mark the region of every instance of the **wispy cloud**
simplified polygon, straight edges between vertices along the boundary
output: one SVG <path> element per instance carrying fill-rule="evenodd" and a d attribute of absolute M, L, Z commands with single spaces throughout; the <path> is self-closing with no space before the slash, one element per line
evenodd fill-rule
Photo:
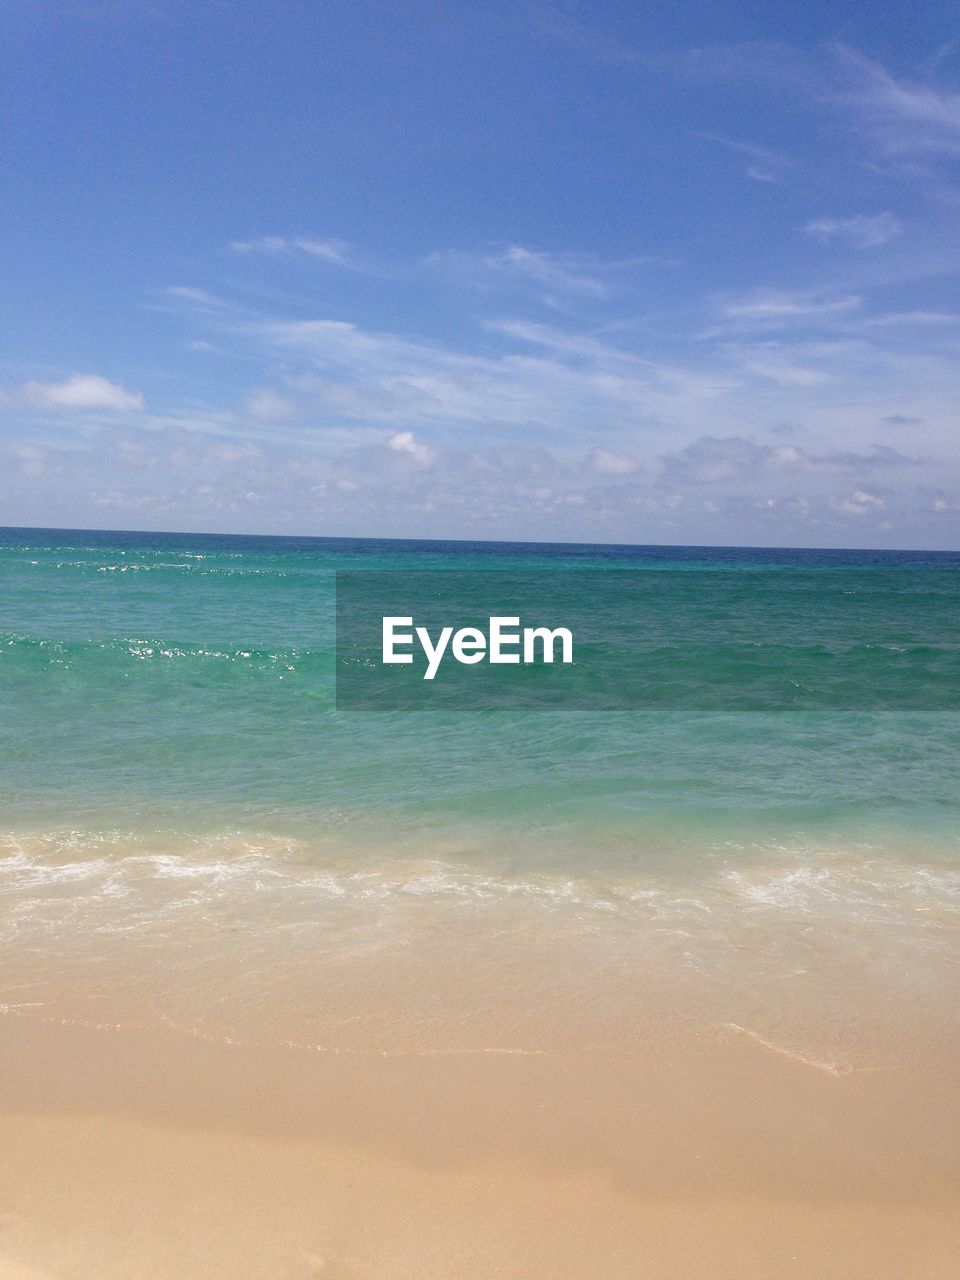
<path fill-rule="evenodd" d="M 838 95 L 839 99 L 857 112 L 860 126 L 892 153 L 939 153 L 960 157 L 960 93 L 930 80 L 920 81 L 898 78 L 880 64 L 871 61 L 852 48 L 840 45 L 838 52 L 842 62 L 851 74 L 852 84 Z"/>
<path fill-rule="evenodd" d="M 751 162 L 745 170 L 747 176 L 756 181 L 768 183 L 777 183 L 782 182 L 787 171 L 795 167 L 795 161 L 772 149 L 754 143 L 709 132 L 701 132 L 694 135 L 699 138 L 716 144 L 728 150 L 745 157 Z"/>
<path fill-rule="evenodd" d="M 641 254 L 622 259 L 605 260 L 591 254 L 535 250 L 516 244 L 509 244 L 478 252 L 468 252 L 452 250 L 433 252 L 424 261 L 424 265 L 447 276 L 487 289 L 534 286 L 542 290 L 541 299 L 549 302 L 551 295 L 579 297 L 586 300 L 605 300 L 633 282 L 633 272 L 642 267 L 669 264 L 670 260 L 654 255 Z"/>
<path fill-rule="evenodd" d="M 578 335 L 540 325 L 525 328 L 505 322 L 490 328 L 544 348 L 530 352 L 512 345 L 494 354 L 476 352 L 332 320 L 291 321 L 265 318 L 257 322 L 238 321 L 234 332 L 274 353 L 298 359 L 304 368 L 288 382 L 293 391 L 308 397 L 315 410 L 345 420 L 413 427 L 426 425 L 449 432 L 470 426 L 487 431 L 517 428 L 542 432 L 550 439 L 591 433 L 598 421 L 625 432 L 643 422 L 669 423 L 692 413 L 709 412 L 709 403 L 735 388 L 736 380 L 718 371 L 702 371 L 625 352 L 588 335 Z"/>
<path fill-rule="evenodd" d="M 887 244 L 902 234 L 903 226 L 899 219 L 888 211 L 872 216 L 860 215 L 844 218 L 823 218 L 812 220 L 805 225 L 804 230 L 807 235 L 823 243 L 838 242 L 857 249 L 877 248 Z"/>
<path fill-rule="evenodd" d="M 761 289 L 740 297 L 722 301 L 719 309 L 724 318 L 739 327 L 750 326 L 780 327 L 792 323 L 817 321 L 856 311 L 862 306 L 862 298 L 856 295 L 829 296 L 809 291 L 790 291 Z"/>
<path fill-rule="evenodd" d="M 590 450 L 600 429 L 608 435 L 607 451 L 641 462 L 669 438 L 698 428 L 723 435 L 747 428 L 771 433 L 783 420 L 802 421 L 811 429 L 846 432 L 852 439 L 906 404 L 929 423 L 942 422 L 950 380 L 952 324 L 924 324 L 874 310 L 861 294 L 765 288 L 709 301 L 688 316 L 688 330 L 671 336 L 668 355 L 660 336 L 614 328 L 616 343 L 603 325 L 568 320 L 550 324 L 534 319 L 467 317 L 455 340 L 428 339 L 327 316 L 302 319 L 239 307 L 233 312 L 196 309 L 191 296 L 181 298 L 188 318 L 205 326 L 219 348 L 232 348 L 283 376 L 251 391 L 243 430 L 255 433 L 258 424 L 301 445 L 310 438 L 332 440 L 335 430 L 412 432 L 417 443 L 433 448 L 443 439 L 490 438 L 506 431 Z M 710 329 L 698 324 L 705 310 L 715 321 Z M 536 291 L 538 282 L 524 275 L 528 289 Z M 943 335 L 931 346 L 930 327 Z"/>
<path fill-rule="evenodd" d="M 185 308 L 199 314 L 212 316 L 225 314 L 236 310 L 236 304 L 214 294 L 207 290 L 191 286 L 179 285 L 172 285 L 155 292 L 155 300 L 147 304 L 149 309 L 181 312 Z"/>
<path fill-rule="evenodd" d="M 942 67 L 955 52 L 955 40 L 936 49 L 920 75 L 902 76 L 844 43 L 809 51 L 782 41 L 747 41 L 660 52 L 628 47 L 605 36 L 601 31 L 556 13 L 543 26 L 544 31 L 579 49 L 585 56 L 636 65 L 638 69 L 707 84 L 723 84 L 765 92 L 788 93 L 816 108 L 845 113 L 858 133 L 890 156 L 960 156 L 960 92 L 938 79 Z M 716 133 L 699 134 L 750 158 L 749 176 L 764 182 L 778 182 L 789 164 L 777 151 Z"/>
<path fill-rule="evenodd" d="M 494 271 L 515 274 L 551 288 L 586 293 L 595 296 L 605 296 L 608 286 L 598 275 L 595 263 L 592 270 L 588 270 L 584 259 L 575 255 L 558 255 L 530 250 L 518 245 L 510 245 L 498 252 L 487 256 L 483 259 L 483 265 Z"/>
<path fill-rule="evenodd" d="M 275 258 L 298 257 L 353 271 L 369 274 L 380 274 L 379 269 L 358 254 L 349 243 L 336 239 L 322 239 L 311 237 L 285 237 L 273 235 L 267 235 L 255 239 L 233 241 L 230 246 L 232 251 L 244 255 L 257 255 Z"/>

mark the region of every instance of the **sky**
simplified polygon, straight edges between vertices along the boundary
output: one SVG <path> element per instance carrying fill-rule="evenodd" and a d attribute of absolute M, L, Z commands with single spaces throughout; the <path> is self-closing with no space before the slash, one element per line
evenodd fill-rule
<path fill-rule="evenodd" d="M 7 0 L 2 21 L 3 305 L 0 375 L 0 525 L 413 537 L 739 545 L 960 548 L 960 5 L 725 1 L 528 3 L 523 0 L 289 0 Z"/>

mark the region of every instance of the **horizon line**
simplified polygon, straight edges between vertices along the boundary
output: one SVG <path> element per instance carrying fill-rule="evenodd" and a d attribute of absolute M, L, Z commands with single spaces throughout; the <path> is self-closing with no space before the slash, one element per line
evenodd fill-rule
<path fill-rule="evenodd" d="M 294 534 L 162 529 L 132 529 L 35 525 L 0 525 L 0 532 L 164 535 L 205 538 L 248 538 L 280 540 L 358 542 L 454 543 L 472 545 L 587 547 L 621 549 L 662 548 L 745 551 L 826 551 L 887 554 L 904 553 L 939 555 L 960 555 L 960 549 L 919 547 L 860 547 L 760 544 L 620 542 L 558 541 L 539 539 L 386 536 L 382 535 Z"/>

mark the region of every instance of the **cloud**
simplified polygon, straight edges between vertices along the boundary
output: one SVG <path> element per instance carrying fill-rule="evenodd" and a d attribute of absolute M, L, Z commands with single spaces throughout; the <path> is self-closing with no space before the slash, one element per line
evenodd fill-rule
<path fill-rule="evenodd" d="M 647 67 L 691 76 L 701 81 L 719 80 L 740 87 L 754 85 L 797 94 L 802 101 L 848 111 L 858 132 L 870 138 L 888 154 L 960 156 L 960 93 L 933 80 L 939 66 L 935 57 L 923 79 L 900 78 L 848 45 L 838 44 L 831 47 L 832 63 L 783 43 L 746 43 L 703 47 L 681 54 L 647 60 Z"/>
<path fill-rule="evenodd" d="M 612 451 L 601 447 L 596 447 L 589 454 L 587 460 L 588 467 L 594 474 L 604 476 L 623 476 L 635 474 L 640 468 L 640 464 L 636 458 L 631 455 Z"/>
<path fill-rule="evenodd" d="M 434 449 L 468 441 L 489 442 L 509 432 L 525 444 L 536 438 L 582 463 L 601 437 L 605 452 L 638 459 L 641 469 L 680 442 L 707 436 L 770 439 L 784 420 L 801 424 L 810 456 L 829 452 L 815 441 L 846 440 L 857 457 L 871 457 L 868 446 L 891 405 L 925 419 L 924 434 L 931 442 L 946 429 L 955 374 L 948 334 L 941 353 L 911 329 L 867 328 L 871 319 L 860 297 L 767 289 L 724 301 L 720 343 L 697 331 L 671 335 L 669 349 L 658 334 L 655 346 L 643 329 L 503 319 L 466 323 L 454 342 L 369 329 L 342 319 L 300 319 L 246 311 L 199 318 L 217 332 L 218 342 L 268 369 L 284 368 L 285 394 L 296 403 L 299 417 L 284 421 L 285 406 L 252 391 L 248 414 L 232 423 L 214 412 L 203 430 L 285 442 L 290 449 L 329 448 L 363 431 L 370 446 L 390 433 L 414 432 Z M 776 340 L 730 341 L 730 334 L 790 329 L 802 332 Z M 822 329 L 859 331 L 828 340 Z M 943 455 L 944 450 L 927 443 L 923 451 Z"/>
<path fill-rule="evenodd" d="M 249 394 L 246 403 L 246 411 L 251 417 L 263 422 L 280 422 L 299 417 L 300 410 L 292 400 L 269 388 L 258 388 Z"/>
<path fill-rule="evenodd" d="M 599 31 L 557 15 L 547 29 L 588 56 L 633 65 L 647 77 L 655 73 L 704 85 L 718 84 L 755 93 L 789 95 L 806 106 L 848 113 L 857 132 L 889 155 L 960 155 L 960 93 L 935 79 L 955 50 L 956 42 L 947 43 L 934 52 L 918 78 L 899 77 L 850 46 L 835 44 L 826 51 L 809 51 L 782 41 L 746 41 L 655 53 L 618 44 Z M 763 182 L 778 182 L 784 173 L 783 156 L 774 164 L 764 148 L 719 134 L 699 134 L 751 158 L 749 176 Z"/>
<path fill-rule="evenodd" d="M 885 499 L 864 489 L 857 489 L 850 497 L 830 499 L 830 507 L 840 515 L 854 517 L 860 517 L 883 510 L 887 505 Z"/>
<path fill-rule="evenodd" d="M 434 252 L 424 260 L 426 266 L 483 287 L 532 284 L 559 294 L 568 294 L 598 300 L 605 299 L 623 285 L 625 276 L 633 269 L 647 265 L 666 265 L 669 260 L 650 255 L 640 255 L 617 260 L 604 260 L 594 255 L 579 253 L 554 253 L 527 248 L 517 244 L 509 245 L 477 253 L 450 250 Z"/>
<path fill-rule="evenodd" d="M 193 332 L 234 357 L 237 375 L 251 369 L 248 388 L 233 391 L 228 410 L 194 404 L 188 411 L 141 419 L 147 439 L 178 425 L 225 443 L 257 442 L 264 456 L 233 461 L 207 450 L 196 476 L 215 490 L 204 495 L 188 477 L 198 446 L 173 449 L 169 463 L 184 494 L 183 527 L 223 498 L 222 519 L 203 517 L 203 527 L 229 526 L 229 510 L 241 517 L 256 492 L 259 527 L 315 529 L 426 535 L 582 537 L 586 540 L 774 541 L 842 545 L 853 509 L 881 513 L 862 493 L 878 499 L 892 530 L 904 531 L 933 508 L 912 495 L 957 471 L 960 446 L 948 432 L 955 381 L 955 334 L 940 312 L 903 311 L 893 323 L 889 287 L 875 297 L 877 266 L 860 264 L 850 278 L 790 288 L 768 284 L 717 297 L 652 298 L 639 314 L 624 314 L 615 263 L 584 254 L 548 254 L 515 246 L 432 259 L 433 267 L 474 280 L 486 291 L 455 326 L 438 324 L 427 272 L 398 268 L 414 324 L 375 329 L 353 320 L 348 297 L 341 312 L 304 312 L 269 294 L 233 305 L 184 288 L 172 296 Z M 893 450 L 896 412 L 924 420 L 909 440 L 921 459 Z M 131 493 L 139 482 L 125 471 L 97 489 Z M 570 307 L 537 311 L 545 296 L 563 293 Z M 938 543 L 950 537 L 949 514 L 938 516 Z M 886 537 L 868 517 L 863 539 Z M 584 277 L 609 290 L 605 295 L 578 287 Z M 928 296 L 913 287 L 908 303 L 922 308 Z M 934 545 L 921 530 L 915 544 Z"/>
<path fill-rule="evenodd" d="M 715 143 L 729 150 L 747 157 L 752 162 L 745 171 L 748 177 L 756 181 L 768 183 L 778 183 L 783 181 L 786 171 L 796 166 L 794 161 L 771 149 L 752 143 L 709 132 L 696 133 L 698 138 Z"/>
<path fill-rule="evenodd" d="M 513 273 L 549 287 L 603 297 L 608 290 L 604 282 L 584 269 L 584 260 L 574 255 L 556 255 L 530 250 L 518 245 L 510 245 L 500 252 L 486 257 L 483 263 L 493 270 Z"/>
<path fill-rule="evenodd" d="M 664 455 L 664 480 L 672 485 L 682 482 L 709 483 L 725 481 L 755 472 L 773 455 L 773 449 L 743 437 L 731 437 L 721 438 L 704 436 L 672 454 Z"/>
<path fill-rule="evenodd" d="M 956 327 L 960 326 L 960 315 L 955 313 L 927 311 L 907 311 L 876 315 L 862 321 L 863 327 L 930 326 L 945 326 Z"/>
<path fill-rule="evenodd" d="M 608 430 L 635 428 L 640 423 L 692 413 L 737 386 L 735 380 L 717 371 L 702 373 L 637 356 L 590 337 L 538 325 L 529 337 L 547 350 L 475 353 L 334 320 L 265 320 L 251 326 L 239 321 L 237 329 L 254 343 L 303 362 L 304 372 L 288 378 L 288 385 L 310 402 L 311 412 L 347 421 L 394 425 L 399 431 L 425 425 L 451 434 L 469 424 L 484 432 L 510 427 L 543 430 L 548 437 L 591 434 L 590 423 L 604 422 Z"/>
<path fill-rule="evenodd" d="M 96 374 L 74 374 L 62 382 L 28 381 L 9 399 L 13 402 L 60 410 L 77 411 L 102 409 L 116 411 L 143 411 L 144 399 L 142 393 L 129 391 L 122 386 Z"/>
<path fill-rule="evenodd" d="M 698 85 L 721 85 L 738 92 L 751 92 L 759 109 L 775 95 L 781 102 L 788 94 L 804 111 L 845 117 L 853 130 L 874 154 L 903 162 L 960 156 L 960 91 L 942 82 L 943 65 L 953 52 L 954 44 L 943 45 L 913 77 L 898 75 L 849 46 L 837 44 L 824 51 L 795 47 L 781 41 L 749 42 L 703 46 L 654 54 L 632 49 L 630 60 L 648 76 L 655 74 L 691 80 Z M 748 177 L 767 183 L 782 181 L 786 171 L 782 157 L 761 147 L 719 134 L 700 134 L 749 158 Z M 898 169 L 890 167 L 888 174 L 914 182 L 931 174 L 919 172 L 915 164 L 901 163 Z M 577 43 L 588 53 L 591 43 L 582 32 Z M 819 159 L 821 167 L 835 147 L 829 145 Z M 833 139 L 841 140 L 835 129 L 829 130 Z M 592 42 L 601 38 L 591 33 Z"/>
<path fill-rule="evenodd" d="M 795 389 L 817 387 L 830 381 L 830 372 L 822 366 L 822 360 L 809 358 L 814 352 L 809 345 L 767 342 L 750 344 L 730 344 L 724 349 L 738 367 L 753 378 L 776 384 L 781 387 Z"/>
<path fill-rule="evenodd" d="M 862 304 L 862 299 L 854 294 L 835 298 L 825 298 L 816 294 L 767 290 L 761 290 L 741 298 L 728 301 L 721 307 L 723 315 L 731 320 L 741 322 L 757 322 L 778 325 L 797 320 L 805 321 L 857 310 Z"/>
<path fill-rule="evenodd" d="M 685 463 L 713 469 L 709 485 L 677 470 L 648 478 L 645 469 L 591 468 L 580 454 L 564 460 L 540 446 L 489 439 L 457 445 L 403 430 L 341 447 L 326 455 L 316 449 L 291 450 L 283 437 L 265 436 L 263 446 L 209 437 L 173 424 L 133 434 L 124 426 L 98 428 L 95 435 L 40 448 L 25 441 L 0 442 L 0 498 L 21 524 L 31 501 L 54 499 L 80 525 L 103 512 L 126 513 L 123 518 L 135 527 L 164 525 L 229 530 L 252 523 L 262 531 L 393 536 L 520 537 L 593 541 L 720 541 L 727 545 L 777 541 L 777 545 L 847 545 L 845 527 L 860 523 L 871 546 L 909 512 L 918 520 L 918 546 L 938 527 L 940 543 L 956 541 L 955 497 L 930 482 L 911 491 L 878 489 L 864 477 L 837 491 L 836 477 L 873 461 L 871 455 L 821 456 L 781 450 L 747 438 L 704 438 L 683 450 Z M 607 450 L 615 459 L 633 458 Z"/>
<path fill-rule="evenodd" d="M 886 150 L 892 153 L 939 153 L 960 157 L 960 93 L 931 82 L 924 83 L 896 77 L 879 64 L 872 62 L 857 51 L 846 46 L 840 46 L 838 52 L 844 64 L 854 72 L 854 85 L 839 97 L 857 111 L 861 128 L 877 139 Z"/>
<path fill-rule="evenodd" d="M 743 436 L 719 437 L 703 436 L 680 450 L 663 456 L 663 479 L 673 486 L 683 483 L 708 484 L 775 476 L 854 473 L 876 468 L 912 467 L 919 465 L 919 461 L 886 446 L 874 446 L 866 453 L 836 451 L 816 454 L 792 445 L 768 445 Z"/>
<path fill-rule="evenodd" d="M 784 178 L 776 169 L 766 168 L 756 165 L 747 166 L 746 175 L 753 180 L 765 183 L 774 184 L 781 182 Z"/>
<path fill-rule="evenodd" d="M 392 434 L 388 439 L 387 443 L 389 448 L 398 453 L 405 454 L 421 465 L 430 466 L 436 460 L 436 455 L 433 449 L 417 440 L 412 431 L 403 431 Z"/>
<path fill-rule="evenodd" d="M 855 216 L 847 218 L 820 218 L 807 223 L 804 230 L 807 235 L 824 243 L 838 241 L 856 249 L 867 249 L 883 246 L 899 236 L 903 230 L 901 222 L 888 211 L 874 216 Z"/>
<path fill-rule="evenodd" d="M 347 242 L 336 239 L 323 240 L 311 237 L 286 237 L 267 235 L 255 239 L 233 241 L 230 246 L 232 251 L 246 255 L 257 255 L 275 258 L 296 257 L 311 259 L 352 271 L 377 274 L 373 266 L 358 255 Z"/>
<path fill-rule="evenodd" d="M 188 286 L 169 286 L 162 291 L 163 296 L 180 305 L 186 305 L 200 312 L 217 313 L 232 309 L 231 305 L 223 299 L 216 296 L 205 290 Z"/>

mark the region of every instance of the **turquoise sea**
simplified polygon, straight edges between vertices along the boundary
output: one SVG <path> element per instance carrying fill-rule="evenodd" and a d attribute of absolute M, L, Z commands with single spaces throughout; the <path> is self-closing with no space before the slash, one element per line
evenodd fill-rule
<path fill-rule="evenodd" d="M 895 1053 L 879 1012 L 900 1010 L 926 1044 L 946 1046 L 956 1036 L 960 888 L 960 554 L 415 542 L 5 529 L 0 531 L 0 936 L 9 1010 L 116 1022 L 160 1017 L 211 1034 L 256 1034 L 343 1047 L 451 1046 L 480 1035 L 492 1047 L 585 1042 L 591 1037 L 635 1049 L 642 1025 L 729 1026 L 836 1067 Z M 734 710 L 696 697 L 644 709 L 337 710 L 334 572 L 363 569 L 642 574 L 667 612 L 695 584 L 706 617 L 717 600 L 715 644 L 660 646 L 659 671 L 708 692 L 762 661 L 769 701 Z M 834 611 L 828 634 L 770 634 L 769 600 L 789 590 Z M 818 683 L 838 653 L 843 659 L 843 697 L 818 701 Z M 394 1025 L 367 1013 L 374 995 L 395 1013 Z"/>

